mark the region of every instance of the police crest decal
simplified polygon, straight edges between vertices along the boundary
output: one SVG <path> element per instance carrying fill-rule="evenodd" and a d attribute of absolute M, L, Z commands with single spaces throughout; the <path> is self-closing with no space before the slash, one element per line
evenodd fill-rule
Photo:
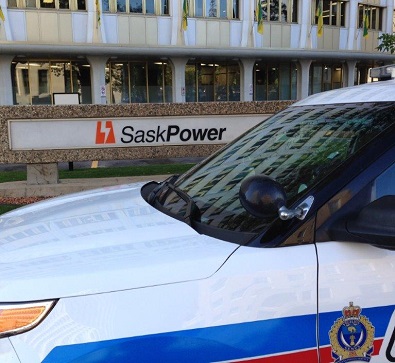
<path fill-rule="evenodd" d="M 338 318 L 333 325 L 329 333 L 330 342 L 332 347 L 332 355 L 335 363 L 342 363 L 359 361 L 368 362 L 370 361 L 373 350 L 373 346 L 375 329 L 367 317 L 361 314 L 362 309 L 358 306 L 354 306 L 352 301 L 348 306 L 344 307 L 342 311 L 342 317 Z"/>

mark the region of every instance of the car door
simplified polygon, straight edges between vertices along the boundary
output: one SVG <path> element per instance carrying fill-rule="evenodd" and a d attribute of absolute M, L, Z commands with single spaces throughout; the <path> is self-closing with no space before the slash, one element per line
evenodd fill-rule
<path fill-rule="evenodd" d="M 395 220 L 394 216 L 395 200 L 395 151 L 393 149 L 379 159 L 333 197 L 318 211 L 316 226 L 317 253 L 319 266 L 318 279 L 319 340 L 321 361 L 326 363 L 333 362 L 339 363 L 352 362 L 395 362 L 395 351 L 392 347 L 394 342 L 393 333 L 395 326 Z"/>

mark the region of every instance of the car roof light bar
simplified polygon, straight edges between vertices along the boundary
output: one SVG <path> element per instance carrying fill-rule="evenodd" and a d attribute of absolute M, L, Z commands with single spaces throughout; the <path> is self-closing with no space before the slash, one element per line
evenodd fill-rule
<path fill-rule="evenodd" d="M 380 81 L 390 80 L 391 79 L 395 79 L 395 64 L 391 64 L 393 65 L 388 65 L 380 67 L 378 67 L 370 69 L 370 77 L 372 78 L 376 78 Z"/>

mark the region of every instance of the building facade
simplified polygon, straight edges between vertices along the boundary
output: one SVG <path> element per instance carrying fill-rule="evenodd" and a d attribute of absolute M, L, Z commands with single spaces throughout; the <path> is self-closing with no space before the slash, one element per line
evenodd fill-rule
<path fill-rule="evenodd" d="M 292 100 L 303 98 L 310 94 L 369 81 L 368 70 L 374 66 L 395 63 L 395 55 L 376 51 L 381 33 L 392 33 L 394 21 L 394 0 L 356 0 L 342 1 L 320 0 L 218 0 L 0 0 L 0 105 L 54 104 L 57 94 L 78 94 L 79 103 L 88 104 L 151 103 L 231 101 Z"/>

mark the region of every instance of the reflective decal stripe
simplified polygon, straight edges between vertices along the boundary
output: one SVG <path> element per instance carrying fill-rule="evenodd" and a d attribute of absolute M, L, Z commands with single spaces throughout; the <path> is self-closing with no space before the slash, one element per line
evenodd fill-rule
<path fill-rule="evenodd" d="M 274 356 L 264 357 L 259 357 L 247 359 L 230 361 L 226 361 L 226 363 L 308 363 L 317 362 L 317 349 L 303 351 L 299 352 L 287 353 Z M 223 363 L 225 362 L 220 362 Z"/>
<path fill-rule="evenodd" d="M 126 338 L 120 339 L 55 347 L 42 363 L 81 363 L 92 362 L 99 363 L 122 362 L 122 361 L 143 363 L 162 362 L 216 362 L 245 359 L 249 357 L 261 357 L 271 355 L 277 355 L 287 352 L 316 350 L 316 314 L 308 315 L 220 326 Z M 303 335 L 297 330 L 301 325 L 305 328 Z M 116 355 L 118 360 L 111 358 Z M 284 333 L 279 335 L 279 331 Z"/>
<path fill-rule="evenodd" d="M 261 321 L 172 332 L 73 345 L 61 346 L 54 348 L 42 363 L 97 363 L 134 362 L 138 363 L 167 362 L 226 362 L 239 363 L 243 362 L 262 363 L 317 363 L 317 354 L 315 332 L 316 315 L 312 314 L 303 316 L 291 317 Z M 369 318 L 376 330 L 373 356 L 378 355 L 386 331 L 395 306 L 362 309 L 364 314 Z M 333 362 L 328 334 L 331 327 L 338 317 L 340 312 L 320 313 L 320 336 L 321 346 L 320 353 L 322 362 Z"/>
<path fill-rule="evenodd" d="M 316 349 L 306 351 L 290 353 L 267 357 L 260 357 L 249 359 L 237 360 L 231 361 L 227 361 L 227 363 L 308 363 L 315 362 L 317 359 L 317 353 Z M 333 362 L 334 360 L 332 357 L 332 351 L 330 346 L 320 349 L 320 354 L 321 362 Z M 378 354 L 381 348 L 384 339 L 379 339 L 374 342 L 374 355 Z"/>

